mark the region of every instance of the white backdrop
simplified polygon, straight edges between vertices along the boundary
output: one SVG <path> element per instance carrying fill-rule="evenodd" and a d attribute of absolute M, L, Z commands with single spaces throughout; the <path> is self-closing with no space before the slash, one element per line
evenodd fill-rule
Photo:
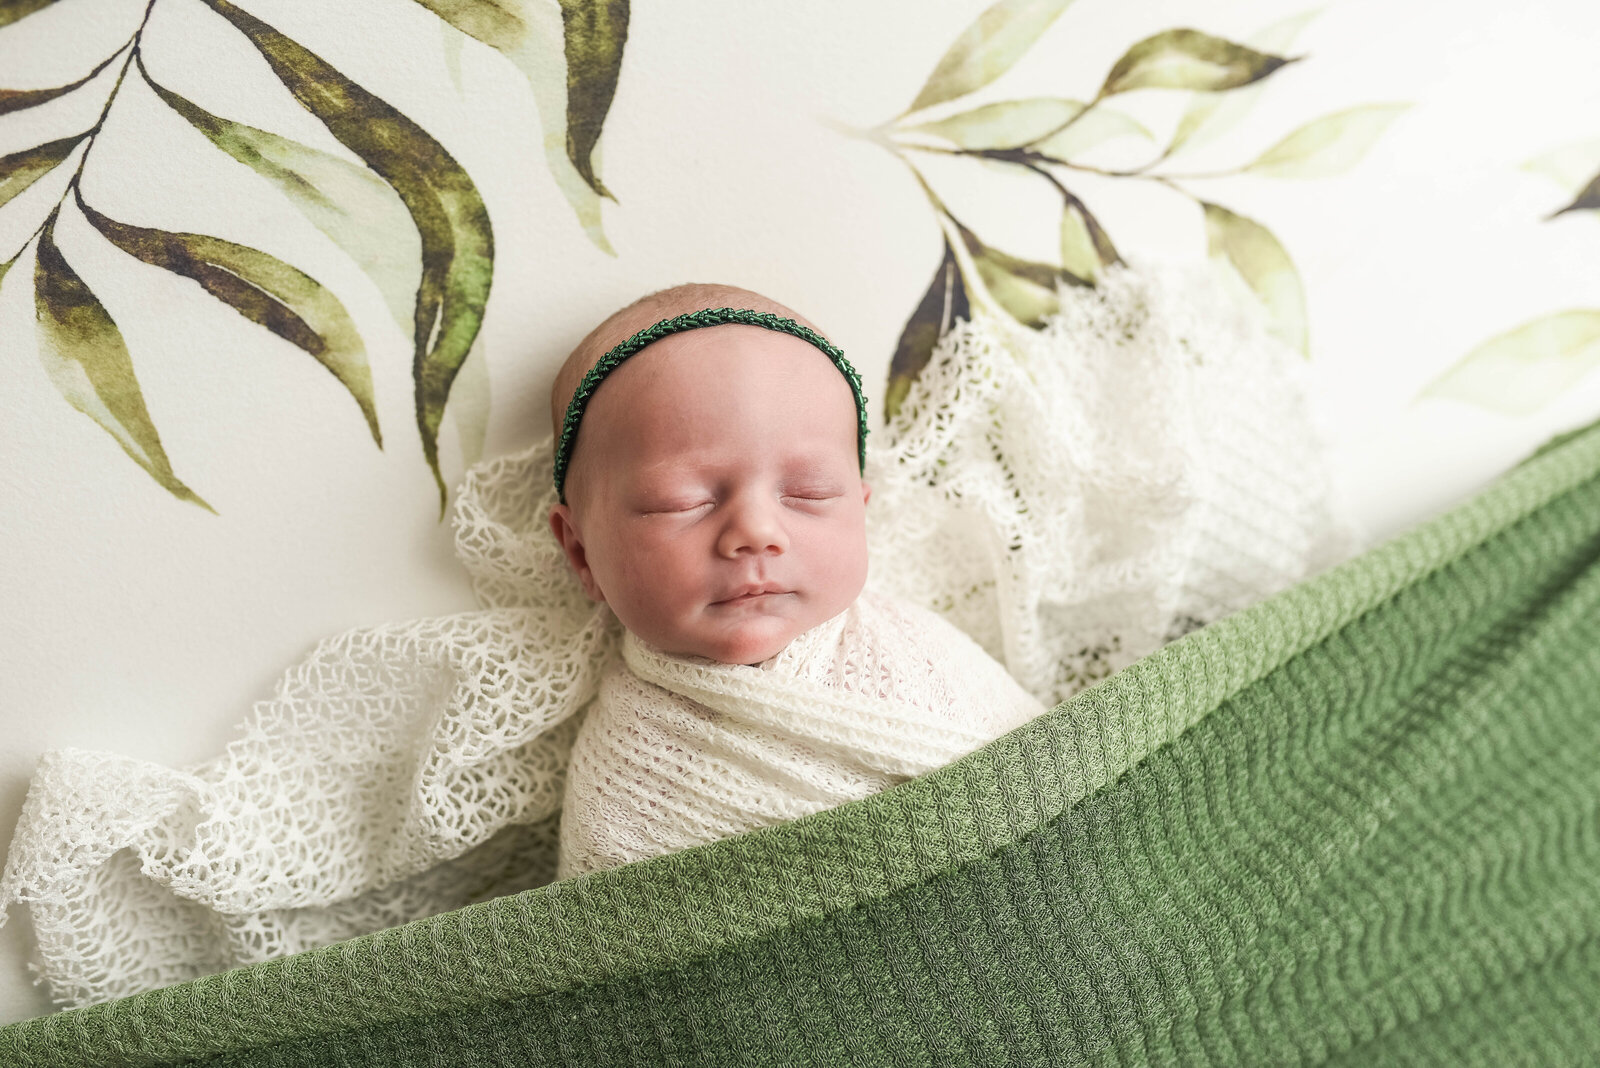
<path fill-rule="evenodd" d="M 337 293 L 366 343 L 385 448 L 376 448 L 353 402 L 312 359 L 179 278 L 122 254 L 65 208 L 55 239 L 124 334 L 152 420 L 179 476 L 215 508 L 215 515 L 166 493 L 99 426 L 61 399 L 38 356 L 30 250 L 0 288 L 0 649 L 0 850 L 8 840 L 39 753 L 62 746 L 104 748 L 180 766 L 215 756 L 249 707 L 317 638 L 349 627 L 471 608 L 413 422 L 409 342 L 370 279 L 266 181 L 213 146 L 136 79 L 127 81 L 97 138 L 80 187 L 97 209 L 138 225 L 219 235 L 290 262 Z M 449 28 L 415 0 L 326 5 L 300 0 L 249 0 L 247 7 L 430 131 L 473 178 L 494 224 L 494 277 L 480 341 L 489 381 L 486 456 L 548 434 L 548 381 L 572 344 L 607 312 L 649 290 L 684 281 L 728 281 L 768 293 L 823 325 L 862 371 L 869 399 L 880 400 L 898 335 L 941 258 L 941 232 L 913 177 L 889 151 L 838 129 L 871 127 L 901 114 L 948 47 L 987 5 L 983 0 L 830 0 L 774 7 L 720 0 L 637 5 L 601 146 L 610 256 L 586 237 L 550 174 L 529 79 L 500 53 Z M 1228 134 L 1173 161 L 1174 175 L 1233 169 L 1316 116 L 1374 102 L 1410 104 L 1342 174 L 1298 179 L 1250 175 L 1192 179 L 1187 187 L 1271 227 L 1303 279 L 1316 408 L 1337 439 L 1338 480 L 1371 536 L 1384 537 L 1465 498 L 1553 433 L 1600 417 L 1600 374 L 1586 376 L 1528 415 L 1417 394 L 1486 340 L 1552 312 L 1600 306 L 1600 227 L 1590 210 L 1543 221 L 1578 193 L 1525 168 L 1529 160 L 1600 135 L 1599 8 L 1582 0 L 1342 1 L 1320 8 L 1287 51 L 1306 58 L 1274 74 L 1252 108 Z M 1043 95 L 1088 100 L 1133 41 L 1184 25 L 1235 41 L 1308 8 L 1304 0 L 1076 0 L 1011 69 L 960 106 Z M 282 86 L 250 44 L 198 0 L 156 0 L 140 48 L 154 77 L 206 108 L 355 160 Z M 0 89 L 62 86 L 114 51 L 140 23 L 145 0 L 65 0 L 0 30 Z M 1001 166 L 930 157 L 924 171 L 953 209 L 991 244 L 1033 259 L 1057 261 L 1059 198 Z M 1078 191 L 1128 257 L 1204 257 L 1207 234 L 1193 202 L 1154 183 L 1084 174 Z M 112 86 L 108 75 L 51 103 L 0 117 L 0 155 L 92 126 Z M 0 931 L 0 1023 L 49 1011 L 25 972 L 29 925 L 17 916 Z M 0 207 L 0 257 L 15 252 L 63 194 L 72 162 Z M 1187 92 L 1146 89 L 1116 101 L 1162 144 L 1191 100 Z M 465 469 L 461 442 L 448 418 L 439 443 L 447 482 Z"/>

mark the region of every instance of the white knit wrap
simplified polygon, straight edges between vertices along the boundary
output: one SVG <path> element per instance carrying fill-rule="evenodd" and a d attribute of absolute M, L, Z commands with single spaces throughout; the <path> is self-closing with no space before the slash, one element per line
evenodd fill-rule
<path fill-rule="evenodd" d="M 221 757 L 185 771 L 96 751 L 58 750 L 41 759 L 0 882 L 0 909 L 26 902 L 36 929 L 42 973 L 60 1005 L 87 1004 L 339 940 L 551 880 L 563 796 L 592 828 L 616 797 L 579 788 L 578 775 L 648 703 L 625 696 L 628 677 L 714 711 L 772 709 L 701 745 L 694 799 L 653 825 L 645 844 L 597 840 L 589 860 L 569 852 L 569 870 L 702 841 L 825 806 L 953 758 L 1186 631 L 1305 578 L 1352 547 L 1298 381 L 1300 358 L 1273 341 L 1205 268 L 1109 271 L 1098 288 L 1064 290 L 1061 313 L 1040 333 L 979 318 L 948 333 L 892 423 L 868 439 L 868 590 L 854 607 L 759 668 L 678 670 L 624 635 L 608 607 L 588 601 L 546 525 L 554 498 L 551 439 L 472 469 L 455 506 L 457 549 L 483 607 L 473 613 L 355 630 L 323 641 L 258 704 Z M 968 636 L 959 672 L 916 672 L 928 649 Z M 1021 690 L 984 683 L 978 647 L 1002 663 Z M 907 641 L 883 645 L 894 612 L 921 614 Z M 764 807 L 747 802 L 760 781 L 790 783 Z M 590 719 L 600 687 L 618 687 L 605 719 Z M 734 695 L 719 685 L 754 674 L 769 683 Z M 897 714 L 919 724 L 900 746 L 890 740 Z M 656 733 L 655 754 L 690 723 L 680 718 Z M 877 686 L 860 673 L 867 662 L 896 665 Z M 568 759 L 584 730 L 595 744 L 580 750 L 568 792 Z M 954 685 L 956 717 L 941 723 L 936 712 Z M 833 780 L 791 774 L 808 760 Z M 633 775 L 636 785 L 666 790 L 668 780 Z"/>

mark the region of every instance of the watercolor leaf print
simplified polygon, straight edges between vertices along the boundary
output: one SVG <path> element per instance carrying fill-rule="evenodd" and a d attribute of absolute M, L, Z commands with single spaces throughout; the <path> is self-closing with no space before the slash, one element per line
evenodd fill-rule
<path fill-rule="evenodd" d="M 934 211 L 946 248 L 931 285 L 903 328 L 886 391 L 885 416 L 892 419 L 911 382 L 930 357 L 938 336 L 929 324 L 949 329 L 951 308 L 981 309 L 1029 329 L 1040 329 L 1057 309 L 1060 285 L 1095 285 L 1106 269 L 1124 263 L 1111 234 L 1076 188 L 1084 175 L 1144 183 L 1146 188 L 1187 198 L 1201 211 L 1210 258 L 1238 277 L 1264 310 L 1270 331 L 1303 356 L 1310 354 L 1304 285 L 1285 247 L 1264 223 L 1189 191 L 1186 182 L 1247 174 L 1275 178 L 1308 178 L 1340 173 L 1358 163 L 1406 104 L 1363 104 L 1301 125 L 1253 161 L 1206 174 L 1158 170 L 1179 148 L 1211 141 L 1237 123 L 1276 74 L 1302 59 L 1282 54 L 1318 11 L 1308 11 L 1272 24 L 1240 43 L 1189 27 L 1152 33 L 1125 49 L 1105 73 L 1092 100 L 1044 96 L 979 104 L 959 112 L 938 108 L 1000 78 L 1069 5 L 1019 2 L 993 3 L 947 51 L 907 112 L 874 128 L 851 132 L 889 151 L 906 163 Z M 946 206 L 916 164 L 919 154 L 962 158 L 1026 172 L 1049 184 L 1060 197 L 1060 265 L 1025 259 L 998 249 Z M 1138 90 L 1189 91 L 1192 95 L 1164 148 L 1144 125 L 1105 102 Z M 1111 168 L 1090 163 L 1100 146 L 1116 140 L 1149 142 L 1156 154 L 1140 166 Z"/>
<path fill-rule="evenodd" d="M 543 127 L 547 165 L 591 241 L 605 253 L 615 254 L 602 229 L 600 198 L 616 199 L 599 178 L 597 158 L 600 134 L 615 94 L 630 20 L 630 0 L 561 0 L 560 5 L 518 0 L 416 0 L 452 27 L 504 54 L 522 72 L 532 89 Z"/>
<path fill-rule="evenodd" d="M 392 187 L 367 168 L 277 134 L 214 115 L 157 82 L 136 58 L 145 81 L 166 104 L 218 147 L 274 184 L 303 216 L 345 252 L 372 279 L 402 329 L 410 330 L 419 277 L 420 245 L 406 209 Z"/>
<path fill-rule="evenodd" d="M 146 406 L 121 332 L 105 309 L 54 244 L 54 229 L 59 213 L 59 206 L 47 219 L 39 231 L 35 270 L 35 299 L 40 339 L 40 356 L 51 382 L 67 402 L 105 429 L 124 451 L 175 497 L 211 508 L 175 475 Z"/>
<path fill-rule="evenodd" d="M 437 141 L 387 103 L 364 90 L 306 48 L 226 0 L 202 0 L 241 31 L 253 43 L 281 82 L 333 135 L 395 189 L 411 215 L 422 242 L 422 275 L 415 304 L 413 373 L 417 422 L 427 462 L 435 477 L 443 509 L 446 489 L 438 464 L 437 439 L 450 386 L 479 329 L 492 278 L 493 241 L 486 209 L 471 179 Z"/>
<path fill-rule="evenodd" d="M 40 267 L 36 308 L 42 357 L 62 395 L 97 422 L 162 486 L 179 499 L 205 503 L 174 474 L 144 403 L 121 332 L 53 241 L 61 213 L 75 210 L 114 247 L 200 287 L 205 293 L 319 361 L 353 398 L 376 445 L 383 445 L 366 345 L 340 298 L 327 285 L 275 256 L 216 236 L 134 225 L 91 205 L 79 184 L 92 153 L 98 170 L 108 169 L 95 142 L 130 74 L 216 148 L 262 177 L 366 274 L 408 336 L 415 422 L 442 511 L 446 498 L 437 439 L 448 408 L 459 427 L 465 455 L 481 449 L 488 402 L 488 381 L 479 336 L 493 277 L 494 237 L 487 209 L 473 179 L 433 135 L 294 39 L 228 0 L 201 1 L 252 45 L 290 96 L 357 158 L 353 161 L 204 108 L 164 84 L 148 67 L 140 46 L 158 0 L 150 0 L 127 42 L 76 80 L 54 87 L 0 90 L 0 116 L 23 111 L 68 96 L 116 65 L 116 77 L 93 126 L 0 157 L 0 207 L 57 169 L 74 168 L 53 210 L 0 267 L 0 280 L 30 247 L 50 262 Z M 557 5 L 518 0 L 416 0 L 438 17 L 447 35 L 470 35 L 504 53 L 527 75 L 541 113 L 547 161 L 593 241 L 610 252 L 599 226 L 599 198 L 609 195 L 598 169 L 600 133 L 616 90 L 629 18 L 628 0 L 561 0 Z M 0 0 L 0 27 L 49 5 L 31 0 Z M 450 405 L 458 380 L 463 386 L 460 404 Z M 88 350 L 97 343 L 107 350 L 99 361 Z"/>
<path fill-rule="evenodd" d="M 1000 77 L 1023 55 L 1070 4 L 1073 0 L 1000 0 L 980 14 L 944 54 L 906 113 L 910 114 L 971 93 Z"/>
<path fill-rule="evenodd" d="M 57 0 L 0 0 L 0 27 L 13 23 L 29 15 L 52 5 Z"/>
<path fill-rule="evenodd" d="M 1266 53 L 1191 29 L 1173 29 L 1156 34 L 1133 45 L 1111 69 L 1098 95 L 1102 97 L 1143 88 L 1160 88 L 1211 91 L 1231 89 L 1261 80 L 1294 60 Z"/>
<path fill-rule="evenodd" d="M 1418 396 L 1456 399 L 1510 416 L 1531 415 L 1600 365 L 1600 309 L 1571 309 L 1541 316 L 1494 337 L 1469 352 L 1421 391 Z M 1546 222 L 1571 212 L 1600 209 L 1600 175 L 1593 172 L 1600 164 L 1600 138 L 1565 145 L 1525 163 L 1523 169 L 1548 177 L 1575 199 L 1546 218 Z"/>
<path fill-rule="evenodd" d="M 1421 396 L 1454 398 L 1509 415 L 1526 415 L 1534 412 L 1600 364 L 1600 310 L 1575 309 L 1544 316 L 1495 337 L 1476 348 L 1423 390 Z"/>
<path fill-rule="evenodd" d="M 89 222 L 110 243 L 135 258 L 191 280 L 216 299 L 312 355 L 345 386 L 359 406 L 375 442 L 381 447 L 382 441 L 372 395 L 372 380 L 362 341 L 341 302 L 315 280 L 265 252 L 203 234 L 171 232 L 128 224 L 109 218 L 83 202 L 80 193 L 77 206 Z"/>
<path fill-rule="evenodd" d="M 1243 169 L 1247 172 L 1275 177 L 1310 178 L 1325 177 L 1343 173 L 1356 165 L 1397 116 L 1408 108 L 1409 104 L 1372 104 L 1349 109 L 1317 119 L 1297 129 L 1268 149 Z"/>
<path fill-rule="evenodd" d="M 1273 234 L 1259 223 L 1212 203 L 1201 202 L 1205 220 L 1209 255 L 1230 264 L 1271 313 L 1271 331 L 1292 348 L 1308 356 L 1305 294 L 1300 278 L 1287 252 Z"/>
<path fill-rule="evenodd" d="M 1260 80 L 1252 84 L 1223 92 L 1196 92 L 1179 122 L 1162 158 L 1170 157 L 1182 149 L 1193 149 L 1212 142 L 1237 125 L 1249 112 L 1268 85 Z M 1280 54 L 1290 47 L 1301 30 L 1321 12 L 1313 10 L 1284 19 L 1247 38 L 1244 43 L 1256 51 L 1271 54 Z"/>

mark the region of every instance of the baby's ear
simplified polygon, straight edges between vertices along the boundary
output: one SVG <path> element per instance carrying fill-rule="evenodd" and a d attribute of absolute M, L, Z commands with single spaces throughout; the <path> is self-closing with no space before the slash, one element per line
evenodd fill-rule
<path fill-rule="evenodd" d="M 862 480 L 863 496 L 863 504 L 864 506 L 869 502 L 871 494 L 871 488 L 869 484 Z"/>
<path fill-rule="evenodd" d="M 568 562 L 590 599 L 599 602 L 605 601 L 603 593 L 599 590 L 587 561 L 586 552 L 573 521 L 570 506 L 558 504 L 551 509 L 549 523 L 553 534 L 562 548 Z"/>

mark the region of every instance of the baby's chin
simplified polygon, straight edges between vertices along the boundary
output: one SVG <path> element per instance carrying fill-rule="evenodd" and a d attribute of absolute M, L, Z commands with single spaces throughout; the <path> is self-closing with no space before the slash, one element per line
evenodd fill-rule
<path fill-rule="evenodd" d="M 751 612 L 749 618 L 733 620 L 719 620 L 692 637 L 685 634 L 684 645 L 693 647 L 695 655 L 728 664 L 757 665 L 778 654 L 806 629 L 805 621 L 780 615 Z"/>

